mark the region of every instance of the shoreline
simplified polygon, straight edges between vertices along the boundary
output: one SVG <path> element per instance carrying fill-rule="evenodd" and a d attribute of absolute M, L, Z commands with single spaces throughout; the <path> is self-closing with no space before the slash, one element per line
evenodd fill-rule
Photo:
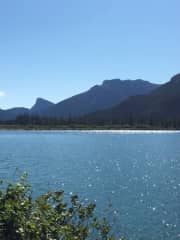
<path fill-rule="evenodd" d="M 148 127 L 130 127 L 110 126 L 77 126 L 79 125 L 73 126 L 38 126 L 26 125 L 28 126 L 22 125 L 0 125 L 0 132 L 3 131 L 52 131 L 75 132 L 87 132 L 102 133 L 100 132 L 109 133 L 154 133 L 180 133 L 180 129 L 166 128 L 160 128 L 156 127 L 152 128 Z"/>

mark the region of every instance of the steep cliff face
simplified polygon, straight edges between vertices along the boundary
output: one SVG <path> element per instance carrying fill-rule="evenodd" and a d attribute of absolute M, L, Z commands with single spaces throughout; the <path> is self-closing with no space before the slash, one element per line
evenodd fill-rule
<path fill-rule="evenodd" d="M 32 107 L 30 110 L 30 114 L 41 114 L 41 112 L 53 106 L 55 104 L 51 102 L 42 98 L 37 98 L 36 102 Z"/>

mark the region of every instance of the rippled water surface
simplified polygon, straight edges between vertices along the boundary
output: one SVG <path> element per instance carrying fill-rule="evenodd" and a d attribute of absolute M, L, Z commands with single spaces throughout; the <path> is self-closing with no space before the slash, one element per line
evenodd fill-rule
<path fill-rule="evenodd" d="M 113 206 L 110 215 L 115 217 L 114 231 L 121 233 L 131 239 L 142 239 L 147 240 L 154 239 L 173 240 L 180 239 L 180 133 L 124 132 L 85 132 L 71 131 L 67 132 L 55 131 L 0 131 L 0 178 L 4 180 L 13 180 L 25 171 L 29 172 L 29 180 L 35 188 L 35 195 L 50 189 L 63 188 L 67 194 L 72 193 L 78 193 L 82 199 L 87 200 L 96 201 L 99 211 L 105 209 L 110 202 Z"/>

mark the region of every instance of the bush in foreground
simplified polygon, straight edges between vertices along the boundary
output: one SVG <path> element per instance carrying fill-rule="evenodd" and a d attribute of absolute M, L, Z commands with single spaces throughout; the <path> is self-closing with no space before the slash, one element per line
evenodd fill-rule
<path fill-rule="evenodd" d="M 63 197 L 63 191 L 48 192 L 34 200 L 32 197 L 32 187 L 26 182 L 27 177 L 25 174 L 20 180 L 20 182 L 16 184 L 9 183 L 4 190 L 1 181 L 0 194 L 0 239 L 5 240 L 83 240 L 87 239 L 100 240 L 111 240 L 115 239 L 110 234 L 110 227 L 106 220 L 107 219 L 99 219 L 94 216 L 95 205 L 90 203 L 90 204 L 85 205 L 79 202 L 78 196 L 72 196 L 69 203 L 66 202 Z"/>

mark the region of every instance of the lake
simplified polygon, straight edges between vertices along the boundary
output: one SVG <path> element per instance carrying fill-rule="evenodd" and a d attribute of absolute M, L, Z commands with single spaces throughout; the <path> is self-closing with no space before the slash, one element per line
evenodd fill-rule
<path fill-rule="evenodd" d="M 115 219 L 113 230 L 121 235 L 125 235 L 128 239 L 161 240 L 176 240 L 180 239 L 180 132 L 122 131 L 16 131 L 0 131 L 0 179 L 5 180 L 15 180 L 26 170 L 29 174 L 29 180 L 35 190 L 35 195 L 51 189 L 64 189 L 67 194 L 77 193 L 83 201 L 95 201 L 97 205 L 97 210 L 101 215 L 105 209 L 110 217 Z M 107 210 L 108 204 L 112 204 L 112 208 Z"/>

